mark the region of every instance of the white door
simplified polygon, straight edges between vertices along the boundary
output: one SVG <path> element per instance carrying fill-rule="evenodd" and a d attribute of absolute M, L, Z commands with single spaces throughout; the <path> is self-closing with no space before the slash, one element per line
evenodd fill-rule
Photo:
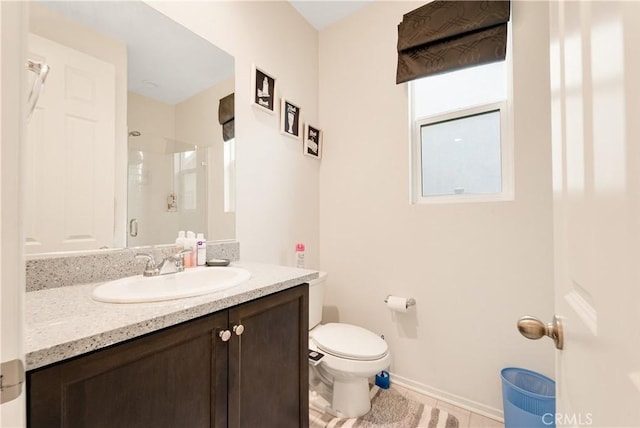
<path fill-rule="evenodd" d="M 112 246 L 114 234 L 114 182 L 115 128 L 115 69 L 113 65 L 47 39 L 29 34 L 29 56 L 47 62 L 51 67 L 44 90 L 28 125 L 27 132 L 25 189 L 26 193 L 25 225 L 27 253 L 97 249 L 103 246 Z"/>
<path fill-rule="evenodd" d="M 640 42 L 640 2 L 630 1 L 553 1 L 551 5 L 551 67 L 555 258 L 556 313 L 563 319 L 565 338 L 564 350 L 556 352 L 557 416 L 558 426 L 640 427 L 640 266 Z"/>
<path fill-rule="evenodd" d="M 23 91 L 23 83 L 27 74 L 23 45 L 17 41 L 24 40 L 24 4 L 20 2 L 0 2 L 0 94 L 0 284 L 0 362 L 5 363 L 24 360 L 23 343 L 23 314 L 22 303 L 24 292 L 24 266 L 22 232 L 20 226 L 21 199 L 20 194 L 20 144 L 23 128 L 21 104 L 26 103 L 26 95 Z M 7 428 L 25 427 L 25 389 L 23 383 L 21 393 L 19 388 L 11 388 L 0 393 L 1 401 L 10 400 L 0 405 L 0 427 Z M 2 366 L 2 376 L 17 378 L 18 372 L 11 370 L 11 364 Z M 2 383 L 11 384 L 15 383 L 4 378 Z M 16 394 L 21 394 L 14 399 Z"/>

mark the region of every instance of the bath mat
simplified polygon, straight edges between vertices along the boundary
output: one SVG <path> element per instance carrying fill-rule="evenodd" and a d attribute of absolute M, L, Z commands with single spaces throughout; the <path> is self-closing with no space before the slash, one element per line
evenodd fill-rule
<path fill-rule="evenodd" d="M 455 416 L 449 415 L 446 411 L 419 403 L 405 396 L 393 389 L 383 390 L 374 385 L 371 390 L 372 402 L 372 407 L 370 412 L 359 418 L 339 418 L 310 408 L 310 428 L 383 428 L 459 428 L 459 421 Z"/>

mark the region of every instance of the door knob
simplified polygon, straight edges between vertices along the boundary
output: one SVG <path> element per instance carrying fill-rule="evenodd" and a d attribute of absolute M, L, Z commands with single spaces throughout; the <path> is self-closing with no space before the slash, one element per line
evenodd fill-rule
<path fill-rule="evenodd" d="M 559 317 L 555 315 L 552 322 L 545 324 L 537 318 L 532 316 L 525 316 L 519 319 L 517 325 L 519 332 L 526 338 L 534 340 L 539 339 L 544 336 L 547 336 L 554 340 L 555 345 L 557 349 L 562 350 L 563 348 L 563 332 L 562 323 Z"/>
<path fill-rule="evenodd" d="M 234 325 L 233 328 L 233 332 L 237 335 L 239 336 L 243 334 L 244 330 L 244 326 L 241 324 L 237 325 Z"/>
<path fill-rule="evenodd" d="M 230 340 L 232 333 L 228 330 L 224 330 L 219 332 L 219 336 L 223 342 Z"/>

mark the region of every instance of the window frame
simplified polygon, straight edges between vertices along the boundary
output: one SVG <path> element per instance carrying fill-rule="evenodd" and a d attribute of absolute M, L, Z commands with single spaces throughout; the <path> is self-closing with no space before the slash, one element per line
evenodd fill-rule
<path fill-rule="evenodd" d="M 414 119 L 412 110 L 412 127 L 410 147 L 411 158 L 410 173 L 410 204 L 424 205 L 449 203 L 460 203 L 510 201 L 514 200 L 514 173 L 513 142 L 509 126 L 510 118 L 507 101 L 503 100 L 454 110 L 439 114 L 421 117 Z M 490 194 L 459 194 L 428 196 L 422 196 L 422 149 L 421 130 L 422 126 L 473 116 L 498 110 L 500 119 L 500 138 L 501 192 Z M 412 97 L 415 89 L 411 87 L 410 90 Z"/>

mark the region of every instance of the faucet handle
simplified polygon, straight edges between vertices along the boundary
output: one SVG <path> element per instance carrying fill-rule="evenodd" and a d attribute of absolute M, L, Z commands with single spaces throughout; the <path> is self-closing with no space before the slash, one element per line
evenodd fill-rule
<path fill-rule="evenodd" d="M 175 264 L 176 270 L 177 272 L 181 272 L 184 271 L 184 255 L 187 254 L 191 253 L 193 251 L 190 249 L 184 249 L 167 258 L 172 260 Z"/>
<path fill-rule="evenodd" d="M 175 256 L 183 256 L 183 255 L 191 253 L 193 251 L 190 249 L 185 249 L 181 250 L 177 253 L 176 252 Z"/>
<path fill-rule="evenodd" d="M 159 271 L 155 259 L 152 254 L 146 253 L 136 253 L 133 258 L 143 258 L 147 259 L 147 263 L 144 271 L 142 276 L 153 276 L 158 275 Z"/>
<path fill-rule="evenodd" d="M 153 255 L 149 253 L 136 253 L 134 256 L 134 258 L 143 258 L 147 259 L 147 264 L 150 265 L 155 265 L 155 259 Z"/>

